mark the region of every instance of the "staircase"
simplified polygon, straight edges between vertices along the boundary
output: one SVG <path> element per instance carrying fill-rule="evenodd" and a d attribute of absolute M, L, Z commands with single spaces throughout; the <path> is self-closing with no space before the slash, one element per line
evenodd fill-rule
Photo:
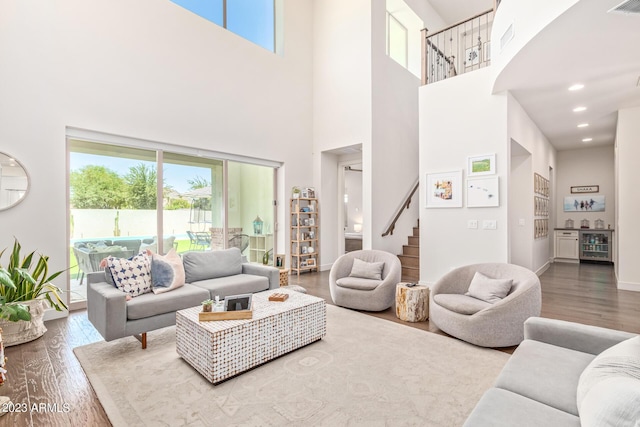
<path fill-rule="evenodd" d="M 401 260 L 402 272 L 401 280 L 404 282 L 418 282 L 420 278 L 420 259 L 419 255 L 420 251 L 419 244 L 419 221 L 417 226 L 413 228 L 413 234 L 408 237 L 408 244 L 403 246 L 403 253 L 397 257 Z"/>

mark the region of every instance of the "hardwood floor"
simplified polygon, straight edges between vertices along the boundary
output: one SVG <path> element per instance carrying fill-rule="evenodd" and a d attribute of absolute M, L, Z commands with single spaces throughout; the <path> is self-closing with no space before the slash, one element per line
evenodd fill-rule
<path fill-rule="evenodd" d="M 68 318 L 46 322 L 48 332 L 41 338 L 35 341 L 6 349 L 8 375 L 6 383 L 0 390 L 0 395 L 10 396 L 16 410 L 0 418 L 0 426 L 93 426 L 110 426 L 109 421 L 73 352 L 73 348 L 102 340 L 102 338 L 87 320 L 86 311 L 72 312 Z M 640 292 L 618 291 L 614 284 L 613 267 L 604 265 L 555 263 L 541 276 L 542 290 L 542 316 L 640 333 Z M 294 276 L 290 277 L 290 284 L 298 284 L 306 288 L 309 293 L 323 298 L 331 304 L 328 282 L 329 272 L 301 275 L 299 280 Z M 444 334 L 429 322 L 413 323 L 402 322 L 395 317 L 395 308 L 383 312 L 367 314 L 431 332 Z M 509 353 L 513 348 L 500 349 Z"/>

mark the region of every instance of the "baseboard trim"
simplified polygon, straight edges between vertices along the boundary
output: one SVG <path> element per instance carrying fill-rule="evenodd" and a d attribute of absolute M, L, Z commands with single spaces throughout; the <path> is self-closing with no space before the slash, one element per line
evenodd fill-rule
<path fill-rule="evenodd" d="M 535 273 L 537 276 L 541 276 L 550 266 L 550 262 L 548 261 L 540 267 Z"/>
<path fill-rule="evenodd" d="M 640 283 L 627 282 L 617 281 L 617 286 L 619 290 L 624 290 L 629 291 L 640 292 Z"/>
<path fill-rule="evenodd" d="M 580 263 L 579 259 L 574 259 L 560 258 L 556 258 L 555 257 L 554 262 L 565 263 L 571 263 L 578 264 Z"/>

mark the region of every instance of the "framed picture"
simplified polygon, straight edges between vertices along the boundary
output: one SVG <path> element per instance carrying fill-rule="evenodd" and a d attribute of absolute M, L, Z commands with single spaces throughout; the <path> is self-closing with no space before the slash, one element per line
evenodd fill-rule
<path fill-rule="evenodd" d="M 599 191 L 599 185 L 592 185 L 588 186 L 571 186 L 570 189 L 572 194 L 581 193 L 598 193 Z"/>
<path fill-rule="evenodd" d="M 426 174 L 426 208 L 457 208 L 462 207 L 463 203 L 462 188 L 462 170 L 447 172 Z"/>
<path fill-rule="evenodd" d="M 284 268 L 285 262 L 285 254 L 277 254 L 275 257 L 275 264 L 274 266 L 278 268 Z"/>
<path fill-rule="evenodd" d="M 315 226 L 315 219 L 313 218 L 307 218 L 309 219 L 305 220 L 306 224 L 305 225 L 311 226 Z"/>
<path fill-rule="evenodd" d="M 300 197 L 304 199 L 307 198 L 309 198 L 309 194 L 307 190 L 308 189 L 302 189 L 300 194 L 302 195 Z"/>
<path fill-rule="evenodd" d="M 225 311 L 251 310 L 252 294 L 241 294 L 239 295 L 235 295 L 227 296 L 224 301 L 224 305 Z"/>
<path fill-rule="evenodd" d="M 565 196 L 563 207 L 564 212 L 604 212 L 606 207 L 605 199 L 605 195 L 593 195 L 589 196 L 574 195 L 570 196 Z"/>
<path fill-rule="evenodd" d="M 480 54 L 479 49 L 477 45 L 475 45 L 465 50 L 465 57 L 464 61 L 465 63 L 465 67 L 469 67 L 480 64 Z"/>
<path fill-rule="evenodd" d="M 307 246 L 302 246 L 300 249 L 301 253 L 303 254 L 307 254 Z"/>
<path fill-rule="evenodd" d="M 496 157 L 495 152 L 494 154 L 490 154 L 478 156 L 472 156 L 468 157 L 467 162 L 467 173 L 468 177 L 486 175 L 492 175 L 496 173 Z"/>
<path fill-rule="evenodd" d="M 308 239 L 311 240 L 315 239 L 315 232 L 314 230 L 310 230 L 308 233 Z"/>
<path fill-rule="evenodd" d="M 307 266 L 310 267 L 314 267 L 316 266 L 316 262 L 315 258 L 308 258 L 306 261 Z"/>
<path fill-rule="evenodd" d="M 467 179 L 466 184 L 466 193 L 467 207 L 495 207 L 499 206 L 499 177 L 495 177 Z"/>
<path fill-rule="evenodd" d="M 315 198 L 315 189 L 313 187 L 309 187 L 305 189 L 307 193 L 307 197 L 310 198 Z"/>

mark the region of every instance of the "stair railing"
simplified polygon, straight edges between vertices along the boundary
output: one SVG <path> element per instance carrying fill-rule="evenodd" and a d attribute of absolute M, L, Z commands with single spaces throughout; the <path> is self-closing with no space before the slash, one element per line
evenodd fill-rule
<path fill-rule="evenodd" d="M 434 33 L 430 34 L 426 28 L 422 30 L 422 85 L 432 83 L 461 74 L 489 66 L 491 62 L 491 42 L 490 38 L 495 10 L 500 2 L 496 2 L 493 9 L 481 13 Z"/>
<path fill-rule="evenodd" d="M 413 195 L 415 194 L 419 186 L 419 177 L 415 182 L 411 189 L 397 210 L 394 217 L 390 222 L 386 229 L 382 234 L 382 238 L 388 235 L 393 235 L 394 228 L 398 220 L 404 211 L 409 208 L 412 200 Z"/>

